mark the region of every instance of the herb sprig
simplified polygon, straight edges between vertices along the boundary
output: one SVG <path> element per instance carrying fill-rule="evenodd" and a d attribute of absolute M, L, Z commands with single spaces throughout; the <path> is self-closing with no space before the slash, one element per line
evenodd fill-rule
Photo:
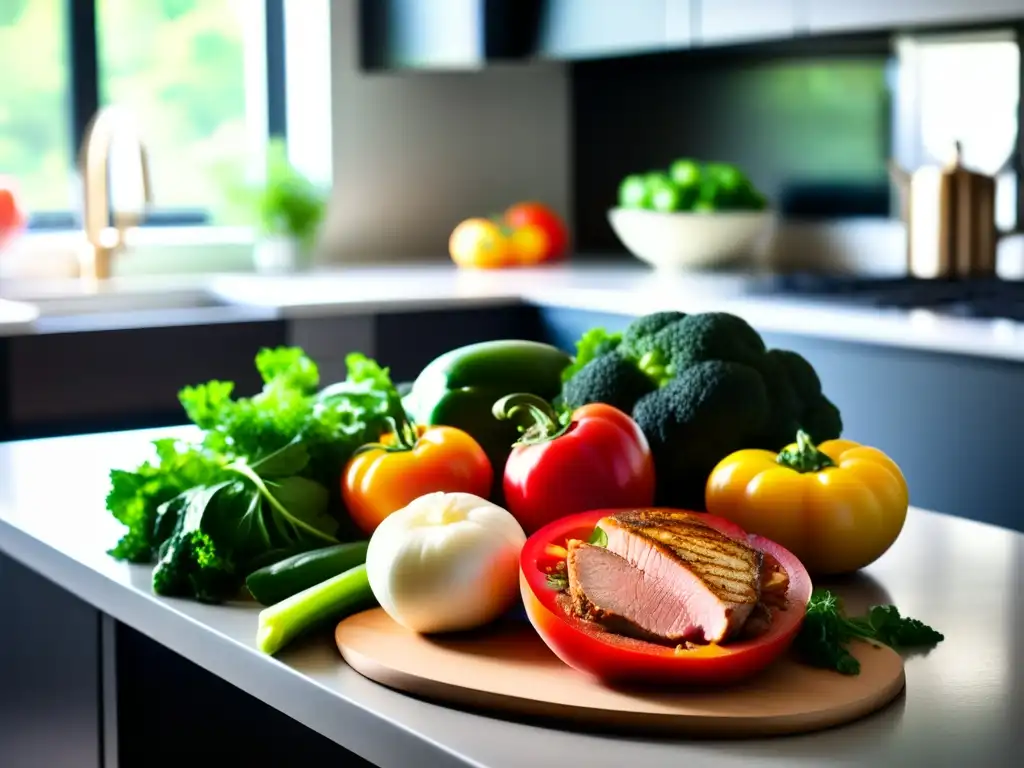
<path fill-rule="evenodd" d="M 834 670 L 847 675 L 857 675 L 860 671 L 860 663 L 849 651 L 849 643 L 856 639 L 875 641 L 897 650 L 911 648 L 933 646 L 944 639 L 944 634 L 916 619 L 902 616 L 894 605 L 881 605 L 872 607 L 865 616 L 849 618 L 845 615 L 840 599 L 828 590 L 821 589 L 814 591 L 808 603 L 806 615 L 795 646 L 803 661 L 813 666 Z"/>

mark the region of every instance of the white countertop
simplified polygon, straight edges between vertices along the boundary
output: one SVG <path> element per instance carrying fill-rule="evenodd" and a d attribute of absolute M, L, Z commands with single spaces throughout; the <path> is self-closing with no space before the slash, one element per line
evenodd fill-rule
<path fill-rule="evenodd" d="M 854 612 L 878 602 L 892 602 L 906 613 L 939 628 L 947 639 L 928 655 L 907 658 L 907 693 L 884 711 L 846 727 L 800 737 L 730 742 L 686 742 L 581 734 L 461 712 L 409 698 L 364 679 L 345 664 L 326 635 L 301 642 L 277 658 L 264 657 L 253 648 L 258 613 L 255 605 L 209 606 L 151 595 L 148 568 L 115 562 L 104 553 L 121 530 L 103 509 L 109 467 L 131 466 L 147 454 L 147 441 L 163 431 L 75 437 L 0 445 L 0 550 L 92 605 L 383 768 L 466 766 L 497 768 L 543 768 L 576 764 L 594 768 L 708 766 L 715 768 L 750 768 L 820 766 L 968 766 L 984 768 L 1014 765 L 1024 747 L 1024 606 L 1019 593 L 1024 579 L 1024 535 L 973 522 L 913 509 L 898 544 L 861 577 L 839 586 Z"/>
<path fill-rule="evenodd" d="M 218 306 L 185 306 L 175 309 L 118 311 L 50 316 L 6 326 L 0 311 L 0 335 L 98 330 L 167 324 L 228 322 L 281 318 L 327 317 L 332 315 L 502 305 L 524 302 L 548 308 L 564 308 L 634 316 L 657 310 L 725 311 L 740 315 L 762 332 L 794 334 L 1024 362 L 1024 323 L 1002 320 L 961 319 L 923 310 L 887 310 L 853 307 L 790 296 L 750 295 L 755 276 L 739 274 L 655 272 L 641 265 L 576 264 L 544 268 L 495 271 L 460 271 L 446 263 L 432 264 L 342 268 L 278 277 L 237 274 L 113 279 L 99 288 L 102 296 L 132 297 L 200 293 Z M 76 283 L 28 282 L 4 287 L 6 298 L 26 300 L 89 295 Z"/>
<path fill-rule="evenodd" d="M 28 332 L 38 316 L 38 311 L 31 305 L 0 298 L 0 337 L 7 335 L 12 335 L 17 332 Z"/>

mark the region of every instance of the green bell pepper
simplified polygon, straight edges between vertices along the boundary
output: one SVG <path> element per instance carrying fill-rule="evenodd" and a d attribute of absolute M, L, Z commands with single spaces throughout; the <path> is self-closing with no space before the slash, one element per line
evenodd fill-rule
<path fill-rule="evenodd" d="M 551 400 L 561 392 L 561 371 L 573 362 L 570 355 L 549 344 L 522 340 L 499 340 L 468 345 L 441 355 L 424 368 L 403 400 L 406 409 L 417 424 L 453 426 L 468 432 L 484 449 L 491 461 L 495 477 L 493 498 L 499 499 L 505 462 L 519 434 L 517 424 L 498 420 L 492 414 L 493 403 L 508 394 L 526 392 Z"/>

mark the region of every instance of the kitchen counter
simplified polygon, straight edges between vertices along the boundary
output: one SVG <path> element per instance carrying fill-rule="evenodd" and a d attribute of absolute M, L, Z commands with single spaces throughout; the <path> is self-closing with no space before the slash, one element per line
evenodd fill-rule
<path fill-rule="evenodd" d="M 800 737 L 732 742 L 677 742 L 574 733 L 461 712 L 410 698 L 367 681 L 345 665 L 326 637 L 313 638 L 272 660 L 254 650 L 257 607 L 248 604 L 217 607 L 152 596 L 149 587 L 149 568 L 115 562 L 104 554 L 121 530 L 103 509 L 109 467 L 130 466 L 144 456 L 153 433 L 139 432 L 77 437 L 0 445 L 0 550 L 79 598 L 375 764 L 387 768 L 466 766 L 504 768 L 563 766 L 571 762 L 592 767 L 700 765 L 713 767 L 903 765 L 998 767 L 1015 765 L 1024 745 L 1024 606 L 1019 589 L 1024 580 L 1024 535 L 913 508 L 898 544 L 864 575 L 840 586 L 854 610 L 874 602 L 889 602 L 945 632 L 946 640 L 929 654 L 907 659 L 907 693 L 883 712 L 844 728 Z M 5 627 L 4 633 L 17 632 L 17 623 Z"/>
<path fill-rule="evenodd" d="M 17 333 L 24 333 L 30 331 L 34 322 L 38 316 L 38 312 L 33 306 L 19 302 L 10 301 L 0 298 L 0 337 Z"/>
<path fill-rule="evenodd" d="M 113 279 L 92 296 L 75 282 L 25 282 L 2 287 L 4 298 L 38 303 L 43 309 L 38 320 L 5 325 L 0 315 L 0 335 L 66 332 L 269 319 L 319 318 L 340 315 L 529 304 L 547 308 L 633 315 L 659 310 L 726 311 L 742 316 L 762 332 L 799 335 L 1024 362 L 1024 324 L 1010 321 L 954 318 L 925 310 L 882 310 L 816 302 L 792 296 L 764 295 L 754 290 L 758 276 L 726 273 L 661 273 L 639 265 L 572 264 L 547 268 L 486 272 L 457 271 L 448 263 L 322 270 L 318 272 L 276 277 L 237 274 Z"/>

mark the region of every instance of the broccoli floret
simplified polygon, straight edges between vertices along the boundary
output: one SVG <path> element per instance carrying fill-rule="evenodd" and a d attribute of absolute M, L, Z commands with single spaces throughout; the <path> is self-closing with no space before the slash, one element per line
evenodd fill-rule
<path fill-rule="evenodd" d="M 756 364 L 764 354 L 765 346 L 759 334 L 743 319 L 727 313 L 714 312 L 690 315 L 670 328 L 663 329 L 658 336 L 671 364 L 680 372 L 692 364 L 714 360 L 752 364 Z"/>
<path fill-rule="evenodd" d="M 840 437 L 843 427 L 842 421 L 839 409 L 829 400 L 824 395 L 820 395 L 811 405 L 805 407 L 800 422 L 802 427 L 811 437 L 816 444 Z"/>
<path fill-rule="evenodd" d="M 698 509 L 704 509 L 705 484 L 710 473 L 720 460 L 733 451 L 750 446 L 750 439 L 763 431 L 769 417 L 769 398 L 761 375 L 754 368 L 740 363 L 715 360 L 697 363 L 687 369 L 663 387 L 640 398 L 633 410 L 632 416 L 648 438 L 654 456 L 658 483 L 657 502 L 662 505 Z"/>
<path fill-rule="evenodd" d="M 764 381 L 770 404 L 770 412 L 764 431 L 754 439 L 750 447 L 763 448 L 769 450 L 777 450 L 793 441 L 800 426 L 800 419 L 803 409 L 803 402 L 792 382 L 786 368 L 778 358 L 771 354 L 764 354 L 756 364 L 756 368 L 761 374 Z"/>
<path fill-rule="evenodd" d="M 797 399 L 797 405 L 793 418 L 796 427 L 805 430 L 816 443 L 839 437 L 842 431 L 842 421 L 838 408 L 823 394 L 820 380 L 813 366 L 801 355 L 793 351 L 773 349 L 766 354 L 768 364 L 784 374 Z M 794 440 L 795 431 L 791 424 L 788 431 L 771 435 L 774 444 L 764 446 L 776 450 Z"/>
<path fill-rule="evenodd" d="M 175 534 L 161 545 L 159 558 L 152 575 L 152 586 L 154 593 L 162 596 L 193 597 L 201 602 L 220 603 L 238 592 L 241 581 L 229 561 L 221 557 L 209 536 L 203 532 L 195 530 L 179 529 Z"/>
<path fill-rule="evenodd" d="M 610 353 L 589 362 L 572 377 L 563 387 L 561 401 L 565 407 L 574 408 L 590 403 L 607 403 L 629 414 L 639 398 L 655 389 L 655 383 L 632 363 L 618 354 Z"/>
<path fill-rule="evenodd" d="M 765 348 L 760 335 L 741 318 L 725 313 L 705 313 L 690 315 L 679 313 L 663 312 L 640 318 L 628 327 L 623 336 L 620 352 L 635 361 L 638 367 L 660 386 L 695 363 L 717 360 L 756 365 L 764 355 Z"/>
<path fill-rule="evenodd" d="M 631 322 L 623 332 L 620 350 L 623 355 L 634 360 L 639 360 L 646 355 L 656 350 L 660 346 L 655 337 L 662 330 L 686 317 L 684 313 L 673 311 L 666 311 L 649 314 L 638 318 Z"/>
<path fill-rule="evenodd" d="M 798 397 L 805 401 L 811 401 L 823 394 L 820 380 L 816 372 L 809 362 L 798 353 L 789 350 L 773 349 L 767 352 L 767 356 L 775 361 L 786 373 Z"/>

